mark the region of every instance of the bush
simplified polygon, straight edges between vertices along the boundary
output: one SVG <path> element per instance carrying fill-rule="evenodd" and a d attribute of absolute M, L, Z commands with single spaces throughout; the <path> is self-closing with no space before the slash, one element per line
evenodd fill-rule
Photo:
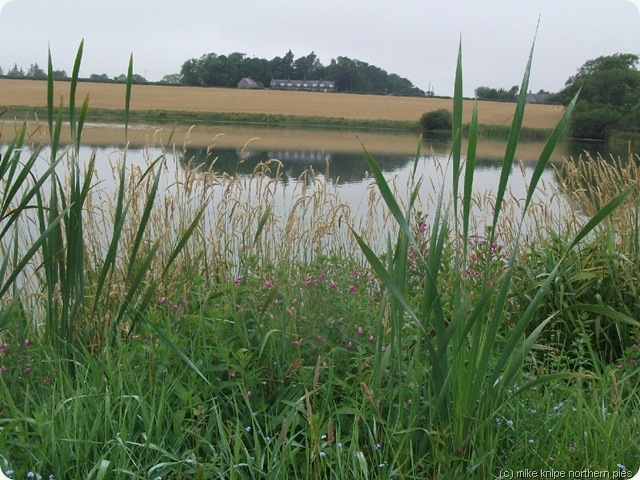
<path fill-rule="evenodd" d="M 452 113 L 445 109 L 439 109 L 423 114 L 420 120 L 420 125 L 423 132 L 441 130 L 450 130 L 452 127 Z"/>

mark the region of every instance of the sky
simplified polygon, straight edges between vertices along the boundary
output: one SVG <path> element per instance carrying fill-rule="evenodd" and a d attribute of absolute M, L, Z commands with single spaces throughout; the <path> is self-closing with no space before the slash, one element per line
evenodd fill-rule
<path fill-rule="evenodd" d="M 478 86 L 509 89 L 520 85 L 534 38 L 535 45 L 529 90 L 557 92 L 586 60 L 616 53 L 640 53 L 640 0 L 267 0 L 0 0 L 0 66 L 6 71 L 16 64 L 26 71 L 33 62 L 46 70 L 47 52 L 50 47 L 54 69 L 64 69 L 70 75 L 80 40 L 85 39 L 80 76 L 105 73 L 110 77 L 125 73 L 132 53 L 134 60 L 134 72 L 154 82 L 166 75 L 179 72 L 184 61 L 213 52 L 219 55 L 240 52 L 252 57 L 271 59 L 285 54 L 290 49 L 297 59 L 314 51 L 324 66 L 339 55 L 363 61 L 404 77 L 423 90 L 432 89 L 436 95 L 452 96 L 458 47 L 462 44 L 464 93 L 471 97 Z"/>

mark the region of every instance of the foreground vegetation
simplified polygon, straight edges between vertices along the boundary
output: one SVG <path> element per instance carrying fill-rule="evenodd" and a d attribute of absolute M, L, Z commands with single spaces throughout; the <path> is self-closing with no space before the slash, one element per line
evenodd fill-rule
<path fill-rule="evenodd" d="M 58 145 L 63 112 L 55 113 L 52 82 L 49 89 L 47 167 L 37 162 L 46 153 L 37 146 L 27 160 L 23 128 L 2 155 L 0 362 L 0 467 L 14 478 L 400 478 L 499 478 L 524 469 L 543 471 L 593 470 L 630 478 L 640 463 L 638 410 L 639 306 L 638 188 L 636 163 L 584 159 L 557 172 L 566 196 L 575 201 L 569 217 L 548 222 L 533 192 L 573 108 L 573 102 L 548 141 L 531 179 L 526 199 L 509 200 L 508 183 L 525 107 L 524 94 L 520 96 L 496 196 L 483 202 L 472 195 L 478 119 L 474 110 L 465 161 L 461 153 L 462 78 L 459 58 L 453 119 L 453 149 L 447 169 L 454 171 L 452 198 L 418 198 L 420 177 L 401 187 L 383 177 L 373 158 L 365 152 L 373 179 L 369 210 L 360 224 L 330 184 L 310 170 L 298 180 L 296 200 L 280 211 L 279 163 L 260 164 L 251 176 L 231 177 L 184 169 L 177 181 L 162 176 L 172 159 L 170 152 L 141 166 L 128 165 L 125 151 L 114 169 L 115 193 L 94 184 L 95 158 L 78 158 L 88 105 L 75 106 L 75 81 L 71 83 L 69 114 L 74 144 L 64 150 Z M 483 205 L 491 208 L 487 225 L 474 223 L 472 212 Z M 131 83 L 125 95 L 125 124 L 130 119 Z M 523 238 L 524 222 L 534 222 L 531 237 Z M 529 66 L 520 91 L 527 92 Z"/>

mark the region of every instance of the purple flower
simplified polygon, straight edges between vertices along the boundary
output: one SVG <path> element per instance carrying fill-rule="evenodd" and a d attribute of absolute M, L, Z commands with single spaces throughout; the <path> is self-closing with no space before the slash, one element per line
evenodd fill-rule
<path fill-rule="evenodd" d="M 239 276 L 235 278 L 233 282 L 235 286 L 239 285 L 243 280 L 243 276 Z"/>
<path fill-rule="evenodd" d="M 357 331 L 358 335 L 362 335 L 364 332 L 363 328 L 362 327 L 358 327 Z"/>
<path fill-rule="evenodd" d="M 351 293 L 355 293 L 357 292 L 357 288 L 353 285 L 350 285 L 349 288 L 349 292 Z"/>
<path fill-rule="evenodd" d="M 348 350 L 352 350 L 354 347 L 352 342 L 350 340 L 346 346 L 346 347 Z"/>
<path fill-rule="evenodd" d="M 369 342 L 371 343 L 375 343 L 375 338 L 372 336 L 369 337 Z"/>
<path fill-rule="evenodd" d="M 273 285 L 271 281 L 267 281 L 264 283 L 264 287 L 268 289 L 270 289 L 274 286 Z"/>
<path fill-rule="evenodd" d="M 161 305 L 164 305 L 166 303 L 166 299 L 165 297 L 161 297 L 158 302 L 160 306 Z"/>

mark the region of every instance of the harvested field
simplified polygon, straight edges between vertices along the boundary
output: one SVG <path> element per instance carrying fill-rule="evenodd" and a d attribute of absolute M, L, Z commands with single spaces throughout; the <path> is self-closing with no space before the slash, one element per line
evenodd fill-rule
<path fill-rule="evenodd" d="M 133 85 L 131 109 L 135 111 L 161 110 L 166 111 L 239 113 L 334 118 L 343 118 L 353 120 L 386 120 L 410 122 L 417 122 L 423 113 L 442 108 L 452 109 L 452 99 L 382 96 L 335 93 L 295 92 L 268 90 L 251 90 L 149 85 Z M 0 107 L 22 106 L 31 107 L 41 107 L 46 105 L 46 95 L 47 81 L 0 79 Z M 80 82 L 77 92 L 78 103 L 90 94 L 90 108 L 120 110 L 124 109 L 125 86 L 121 84 L 112 84 Z M 530 104 L 527 108 L 524 120 L 524 127 L 542 129 L 553 129 L 563 112 L 563 107 L 557 106 Z M 479 123 L 487 125 L 509 125 L 515 109 L 514 103 L 488 102 L 479 102 Z M 63 96 L 66 104 L 68 100 L 69 82 L 55 82 L 56 103 Z M 465 122 L 470 122 L 473 101 L 466 99 L 464 108 Z"/>

